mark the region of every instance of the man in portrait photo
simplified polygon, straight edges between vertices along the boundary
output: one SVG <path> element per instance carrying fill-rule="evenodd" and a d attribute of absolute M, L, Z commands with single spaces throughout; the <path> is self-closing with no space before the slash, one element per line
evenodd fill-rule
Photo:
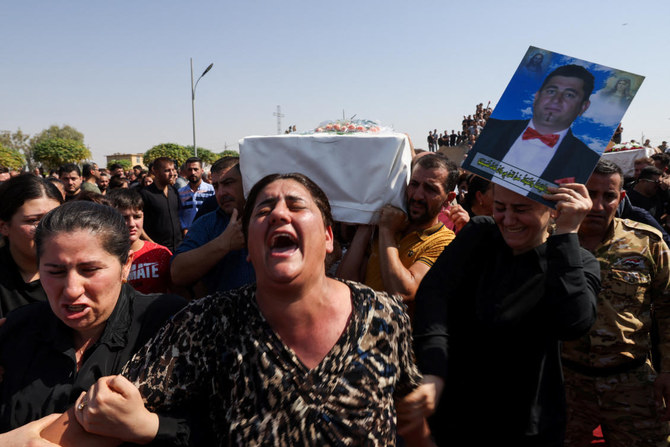
<path fill-rule="evenodd" d="M 473 159 L 477 153 L 484 155 L 502 163 L 506 172 L 514 171 L 517 180 L 534 176 L 550 184 L 565 181 L 585 183 L 600 157 L 599 153 L 591 149 L 583 142 L 572 134 L 571 124 L 588 109 L 591 103 L 589 99 L 594 88 L 594 76 L 584 67 L 572 64 L 559 66 L 547 76 L 534 96 L 532 107 L 532 118 L 524 120 L 503 120 L 490 117 L 464 167 L 470 171 L 469 162 L 475 169 L 479 166 Z M 537 199 L 541 197 L 541 189 L 527 188 L 507 182 L 507 178 L 498 167 L 498 172 L 493 174 L 493 180 L 502 179 L 504 186 L 511 187 L 517 192 Z M 533 182 L 527 181 L 527 185 Z"/>

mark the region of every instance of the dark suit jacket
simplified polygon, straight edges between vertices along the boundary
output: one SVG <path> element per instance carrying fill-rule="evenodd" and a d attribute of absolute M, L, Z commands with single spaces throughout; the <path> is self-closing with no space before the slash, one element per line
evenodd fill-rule
<path fill-rule="evenodd" d="M 555 155 L 540 176 L 544 180 L 554 183 L 555 180 L 574 177 L 576 182 L 585 184 L 601 156 L 572 134 L 570 129 L 557 149 Z M 478 152 L 496 159 L 501 162 L 514 142 L 528 125 L 529 120 L 501 120 L 489 118 L 474 148 Z M 470 170 L 468 164 L 472 162 L 475 152 L 471 150 L 463 166 Z"/>

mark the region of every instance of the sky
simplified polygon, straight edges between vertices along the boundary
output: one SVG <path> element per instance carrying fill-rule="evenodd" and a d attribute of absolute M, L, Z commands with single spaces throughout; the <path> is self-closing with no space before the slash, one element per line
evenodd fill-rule
<path fill-rule="evenodd" d="M 530 45 L 646 77 L 622 121 L 623 141 L 649 139 L 654 146 L 670 138 L 670 60 L 667 56 L 670 45 L 670 1 L 566 1 L 558 2 L 481 0 L 477 2 L 435 1 L 340 1 L 336 2 L 251 0 L 243 1 L 124 0 L 100 1 L 6 0 L 0 12 L 0 129 L 35 134 L 52 125 L 69 125 L 82 132 L 96 162 L 105 164 L 105 155 L 116 153 L 142 153 L 157 144 L 170 142 L 186 145 L 193 144 L 190 58 L 196 79 L 211 62 L 215 65 L 198 83 L 195 96 L 196 145 L 217 152 L 238 148 L 238 141 L 247 136 L 277 134 L 277 106 L 281 106 L 281 131 L 294 124 L 298 131 L 309 131 L 324 121 L 351 117 L 374 120 L 410 136 L 417 148 L 425 148 L 428 130 L 458 130 L 464 114 L 472 114 L 479 102 L 495 106 Z"/>

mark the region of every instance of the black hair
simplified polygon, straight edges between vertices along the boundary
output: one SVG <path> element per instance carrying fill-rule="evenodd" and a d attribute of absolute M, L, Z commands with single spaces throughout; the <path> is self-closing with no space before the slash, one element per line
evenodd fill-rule
<path fill-rule="evenodd" d="M 260 180 L 251 188 L 246 201 L 242 217 L 242 225 L 245 241 L 248 241 L 248 227 L 257 197 L 262 190 L 268 185 L 278 180 L 292 180 L 304 186 L 310 194 L 316 205 L 320 210 L 325 227 L 332 227 L 334 221 L 332 215 L 330 204 L 326 195 L 320 187 L 305 175 L 300 173 L 289 173 L 287 174 L 271 174 L 264 177 Z"/>
<path fill-rule="evenodd" d="M 476 192 L 480 192 L 483 194 L 491 187 L 492 183 L 488 180 L 474 174 L 470 174 L 468 178 L 467 194 L 465 195 L 464 204 L 465 205 L 471 208 L 473 203 L 476 199 Z"/>
<path fill-rule="evenodd" d="M 594 170 L 592 175 L 595 174 L 609 176 L 617 173 L 620 177 L 620 189 L 624 188 L 623 187 L 623 183 L 624 175 L 622 170 L 620 166 L 610 160 L 606 160 L 601 158 L 598 162 Z"/>
<path fill-rule="evenodd" d="M 559 66 L 548 75 L 544 80 L 540 88 L 542 90 L 551 78 L 555 76 L 574 77 L 582 80 L 583 84 L 584 96 L 582 101 L 587 101 L 592 93 L 594 86 L 594 76 L 585 68 L 578 65 L 571 64 L 569 65 Z"/>
<path fill-rule="evenodd" d="M 25 173 L 11 178 L 0 185 L 0 220 L 8 222 L 17 211 L 26 201 L 43 197 L 55 200 L 61 205 L 63 202 L 63 197 L 60 191 L 52 182 L 29 173 Z"/>
<path fill-rule="evenodd" d="M 164 156 L 156 158 L 152 161 L 151 168 L 157 170 L 162 169 L 168 164 L 172 164 L 175 168 L 179 165 L 172 158 Z"/>
<path fill-rule="evenodd" d="M 639 177 L 638 175 L 638 180 L 649 179 L 651 179 L 656 176 L 662 176 L 663 172 L 659 169 L 654 166 L 645 166 L 640 172 Z"/>
<path fill-rule="evenodd" d="M 91 177 L 92 167 L 97 165 L 93 163 L 90 164 L 88 163 L 82 165 L 82 173 L 84 178 L 89 178 Z"/>
<path fill-rule="evenodd" d="M 454 191 L 457 185 L 459 176 L 458 166 L 442 153 L 436 152 L 438 153 L 432 153 L 419 157 L 413 167 L 419 166 L 425 169 L 445 169 L 448 173 L 443 184 L 445 194 Z"/>
<path fill-rule="evenodd" d="M 83 230 L 88 231 L 97 236 L 103 248 L 109 253 L 114 256 L 124 265 L 128 259 L 131 244 L 130 236 L 123 217 L 117 210 L 112 207 L 85 200 L 75 200 L 64 204 L 52 210 L 42 218 L 37 228 L 35 235 L 38 263 L 44 251 L 44 245 L 49 238 L 62 233 L 68 233 Z"/>
<path fill-rule="evenodd" d="M 128 179 L 118 174 L 115 175 L 111 176 L 108 188 L 110 190 L 116 189 L 123 188 L 123 185 L 128 183 Z"/>
<path fill-rule="evenodd" d="M 61 166 L 60 167 L 58 173 L 59 177 L 60 177 L 64 174 L 72 172 L 76 172 L 79 177 L 81 177 L 81 171 L 78 165 L 73 163 L 68 163 Z"/>
<path fill-rule="evenodd" d="M 88 190 L 82 190 L 73 200 L 80 200 L 93 202 L 104 205 L 111 206 L 109 199 L 105 195 Z"/>
<path fill-rule="evenodd" d="M 141 194 L 134 188 L 117 188 L 109 191 L 106 197 L 109 199 L 111 206 L 119 210 L 127 210 L 142 211 L 144 203 Z"/>
<path fill-rule="evenodd" d="M 191 163 L 199 163 L 202 168 L 202 161 L 200 157 L 195 156 L 187 159 L 184 163 L 184 167 Z"/>
<path fill-rule="evenodd" d="M 217 173 L 231 168 L 234 166 L 239 165 L 239 157 L 235 156 L 225 156 L 215 161 L 212 165 L 210 169 L 210 173 Z"/>

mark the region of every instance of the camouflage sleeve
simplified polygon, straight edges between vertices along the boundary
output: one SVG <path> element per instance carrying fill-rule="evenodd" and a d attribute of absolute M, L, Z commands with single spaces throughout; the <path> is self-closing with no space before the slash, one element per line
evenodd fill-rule
<path fill-rule="evenodd" d="M 670 372 L 670 253 L 666 244 L 661 239 L 650 243 L 650 248 L 655 264 L 654 275 L 651 282 L 650 287 L 652 301 L 654 324 L 658 331 L 658 349 L 661 359 L 661 371 L 666 372 Z"/>

